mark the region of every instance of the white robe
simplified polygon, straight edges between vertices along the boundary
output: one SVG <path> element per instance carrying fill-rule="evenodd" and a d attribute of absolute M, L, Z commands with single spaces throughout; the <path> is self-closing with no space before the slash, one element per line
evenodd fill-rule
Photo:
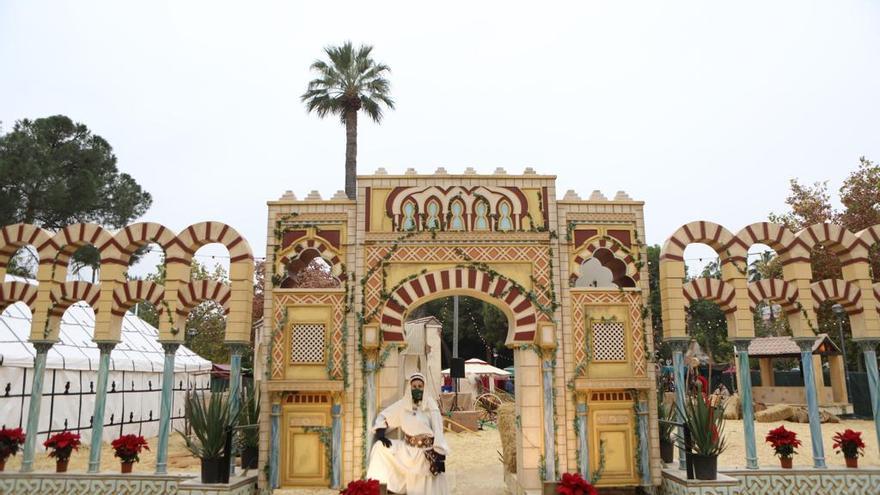
<path fill-rule="evenodd" d="M 425 455 L 425 449 L 411 446 L 400 440 L 391 440 L 392 446 L 387 448 L 377 440 L 371 449 L 367 478 L 375 479 L 387 484 L 388 490 L 397 493 L 411 495 L 449 495 L 445 472 L 434 476 L 430 471 L 430 464 Z M 444 436 L 442 418 L 436 400 L 426 396 L 417 406 L 413 404 L 411 397 L 407 395 L 384 410 L 377 417 L 373 427 L 373 431 L 379 428 L 399 428 L 405 434 L 410 436 L 429 435 L 434 437 L 433 450 L 444 455 L 449 455 L 449 448 Z"/>

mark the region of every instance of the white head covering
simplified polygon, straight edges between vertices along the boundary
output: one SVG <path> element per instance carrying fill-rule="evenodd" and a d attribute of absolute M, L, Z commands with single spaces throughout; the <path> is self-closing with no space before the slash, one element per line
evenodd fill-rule
<path fill-rule="evenodd" d="M 409 376 L 408 383 L 411 383 L 410 384 L 415 380 L 420 380 L 424 383 L 427 383 L 423 374 L 419 372 L 414 372 Z"/>

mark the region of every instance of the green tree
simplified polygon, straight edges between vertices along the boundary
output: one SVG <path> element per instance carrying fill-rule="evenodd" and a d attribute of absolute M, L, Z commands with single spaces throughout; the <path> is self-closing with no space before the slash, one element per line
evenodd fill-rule
<path fill-rule="evenodd" d="M 153 199 L 130 175 L 118 172 L 116 155 L 107 141 L 91 132 L 84 124 L 74 122 L 66 116 L 57 115 L 33 120 L 23 119 L 16 122 L 11 132 L 0 136 L 0 225 L 19 223 L 33 224 L 49 230 L 58 230 L 71 223 L 90 222 L 114 228 L 121 228 L 147 211 Z M 80 265 L 98 266 L 98 253 L 93 247 L 80 249 L 74 256 L 74 262 Z"/>
<path fill-rule="evenodd" d="M 358 111 L 363 110 L 374 122 L 379 123 L 383 117 L 382 106 L 393 109 L 395 103 L 390 96 L 390 83 L 385 77 L 390 71 L 389 66 L 376 62 L 371 58 L 372 46 L 362 45 L 355 49 L 350 41 L 340 46 L 325 47 L 325 52 L 330 61 L 317 60 L 309 67 L 319 76 L 308 83 L 307 90 L 301 97 L 309 113 L 314 112 L 322 118 L 328 115 L 338 115 L 346 129 L 345 190 L 347 197 L 354 200 L 356 196 L 357 118 Z"/>

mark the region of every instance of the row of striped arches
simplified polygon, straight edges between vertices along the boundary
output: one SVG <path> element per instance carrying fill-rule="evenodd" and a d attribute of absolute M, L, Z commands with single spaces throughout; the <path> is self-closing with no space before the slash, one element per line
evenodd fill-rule
<path fill-rule="evenodd" d="M 513 343 L 531 343 L 534 339 L 537 328 L 537 310 L 525 293 L 521 293 L 509 279 L 498 275 L 492 275 L 474 268 L 451 268 L 421 275 L 405 283 L 395 291 L 385 304 L 382 310 L 380 320 L 382 327 L 383 341 L 388 342 L 403 342 L 403 323 L 407 309 L 415 306 L 417 302 L 438 293 L 464 289 L 491 296 L 507 307 L 514 317 L 510 323 L 513 331 Z"/>
<path fill-rule="evenodd" d="M 822 302 L 829 301 L 841 304 L 849 315 L 861 313 L 863 308 L 860 302 L 861 292 L 855 284 L 846 281 L 836 279 L 818 281 L 810 285 L 814 309 L 818 309 Z M 735 293 L 733 286 L 721 280 L 710 278 L 697 278 L 685 283 L 682 288 L 687 306 L 701 298 L 717 303 L 725 314 L 736 312 Z M 754 310 L 761 301 L 779 302 L 786 314 L 798 313 L 798 291 L 794 285 L 782 280 L 766 279 L 747 285 L 750 302 L 750 310 Z M 875 294 L 880 295 L 880 283 L 874 285 Z"/>
<path fill-rule="evenodd" d="M 331 275 L 338 277 L 344 273 L 344 266 L 338 252 L 328 243 L 316 238 L 310 238 L 308 239 L 303 239 L 293 244 L 280 253 L 279 260 L 282 266 L 287 266 L 290 262 L 294 261 L 309 250 L 313 250 L 331 266 Z M 276 273 L 284 273 L 284 270 L 276 270 Z"/>
<path fill-rule="evenodd" d="M 581 265 L 595 255 L 596 251 L 603 249 L 610 251 L 614 258 L 620 261 L 625 267 L 624 276 L 628 277 L 636 284 L 640 279 L 640 275 L 634 259 L 630 251 L 617 240 L 610 237 L 600 237 L 590 241 L 579 250 L 573 257 L 569 279 L 572 286 L 579 277 Z"/>
<path fill-rule="evenodd" d="M 818 245 L 826 246 L 839 257 L 844 265 L 867 261 L 869 248 L 880 241 L 880 224 L 870 227 L 855 234 L 840 226 L 828 223 L 815 224 L 796 233 L 792 232 L 780 224 L 760 222 L 746 226 L 734 235 L 721 225 L 706 221 L 695 221 L 682 226 L 664 243 L 661 251 L 660 260 L 683 261 L 685 248 L 692 243 L 705 243 L 718 252 L 721 264 L 732 262 L 745 262 L 749 247 L 755 244 L 766 244 L 776 251 L 784 264 L 799 261 L 809 261 L 810 252 Z"/>
<path fill-rule="evenodd" d="M 247 241 L 234 229 L 220 222 L 202 222 L 187 227 L 179 235 L 157 223 L 144 222 L 130 225 L 113 234 L 98 225 L 83 223 L 69 225 L 53 235 L 38 227 L 27 224 L 14 224 L 0 228 L 0 275 L 4 275 L 11 256 L 22 247 L 30 245 L 36 249 L 41 264 L 53 264 L 66 267 L 72 254 L 83 245 L 92 245 L 99 251 L 102 263 L 128 265 L 133 251 L 146 244 L 155 243 L 162 247 L 166 255 L 166 263 L 190 263 L 193 255 L 200 247 L 212 243 L 222 243 L 229 251 L 230 263 L 253 260 L 253 254 Z"/>

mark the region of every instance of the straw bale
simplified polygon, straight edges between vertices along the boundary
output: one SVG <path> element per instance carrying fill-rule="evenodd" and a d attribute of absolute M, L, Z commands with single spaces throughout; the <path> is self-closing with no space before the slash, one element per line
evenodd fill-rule
<path fill-rule="evenodd" d="M 785 420 L 791 417 L 794 413 L 794 407 L 784 404 L 778 404 L 769 407 L 766 409 L 755 414 L 755 420 L 758 422 L 776 422 Z"/>
<path fill-rule="evenodd" d="M 517 458 L 516 460 L 516 441 L 517 431 L 515 413 L 515 404 L 511 402 L 504 402 L 500 407 L 498 413 L 498 429 L 501 439 L 504 464 L 506 472 L 516 473 Z"/>
<path fill-rule="evenodd" d="M 724 408 L 724 419 L 741 419 L 741 401 L 738 394 L 734 394 L 729 397 L 725 403 Z"/>

